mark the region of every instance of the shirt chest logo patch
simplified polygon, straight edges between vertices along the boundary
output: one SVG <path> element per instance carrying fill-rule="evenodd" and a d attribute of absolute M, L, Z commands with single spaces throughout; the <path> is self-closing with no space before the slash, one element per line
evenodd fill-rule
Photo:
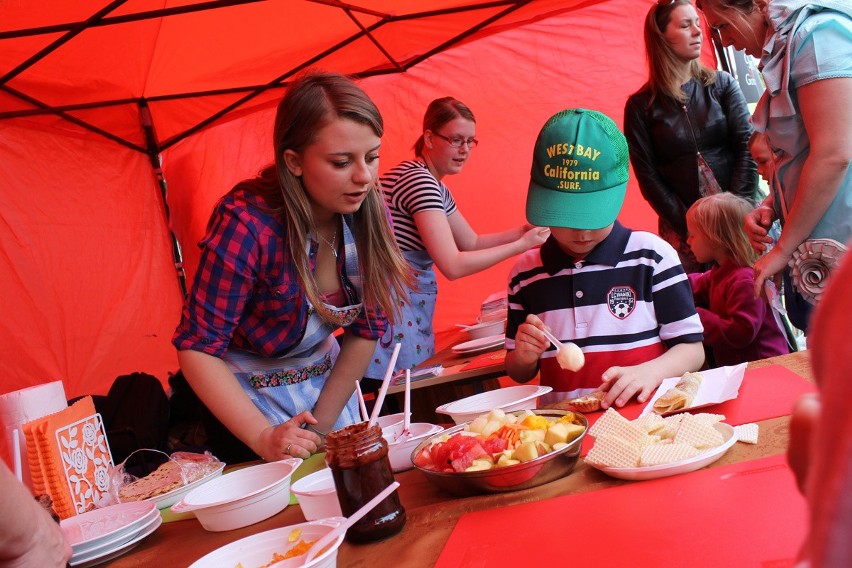
<path fill-rule="evenodd" d="M 634 289 L 628 286 L 618 286 L 610 289 L 607 295 L 607 305 L 609 310 L 612 315 L 621 320 L 625 319 L 634 311 L 636 298 L 636 293 Z"/>

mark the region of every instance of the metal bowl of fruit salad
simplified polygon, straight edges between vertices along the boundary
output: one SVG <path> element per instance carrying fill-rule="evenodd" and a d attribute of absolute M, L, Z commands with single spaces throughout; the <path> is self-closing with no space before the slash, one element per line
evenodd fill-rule
<path fill-rule="evenodd" d="M 514 491 L 542 485 L 569 474 L 575 467 L 588 426 L 587 418 L 581 413 L 559 410 L 525 410 L 505 413 L 497 408 L 473 420 L 446 430 L 420 443 L 412 453 L 412 460 L 416 468 L 438 487 L 458 496 Z"/>

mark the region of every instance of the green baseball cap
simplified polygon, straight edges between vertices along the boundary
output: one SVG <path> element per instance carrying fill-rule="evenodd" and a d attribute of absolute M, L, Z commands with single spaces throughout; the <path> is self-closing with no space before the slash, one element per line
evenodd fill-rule
<path fill-rule="evenodd" d="M 615 222 L 624 200 L 628 178 L 629 155 L 626 139 L 611 118 L 597 111 L 582 109 L 568 109 L 555 114 L 545 123 L 535 143 L 529 190 L 526 205 L 526 218 L 532 225 L 592 230 L 606 227 Z"/>

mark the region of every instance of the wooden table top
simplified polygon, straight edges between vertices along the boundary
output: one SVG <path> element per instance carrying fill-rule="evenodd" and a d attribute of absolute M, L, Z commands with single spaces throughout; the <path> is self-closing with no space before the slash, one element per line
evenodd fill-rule
<path fill-rule="evenodd" d="M 542 486 L 521 491 L 461 498 L 451 496 L 438 490 L 417 469 L 395 474 L 401 484 L 399 494 L 407 515 L 407 523 L 401 533 L 384 541 L 363 545 L 355 545 L 344 542 L 339 550 L 338 567 L 373 568 L 375 564 L 412 567 L 429 567 L 434 566 L 458 519 L 469 512 L 547 499 L 563 495 L 593 491 L 633 482 L 611 478 L 580 461 L 572 474 Z M 128 553 L 104 565 L 117 568 L 147 566 L 187 566 L 209 552 L 236 540 L 264 531 L 302 522 L 304 518 L 298 506 L 290 506 L 274 517 L 245 528 L 221 533 L 206 532 L 195 519 L 165 523 L 153 534 Z M 709 468 L 785 453 L 789 438 L 789 416 L 760 421 L 760 435 L 758 445 L 738 443 Z M 813 380 L 808 353 L 804 351 L 750 363 L 748 369 L 754 369 L 770 365 L 780 365 L 809 380 Z"/>

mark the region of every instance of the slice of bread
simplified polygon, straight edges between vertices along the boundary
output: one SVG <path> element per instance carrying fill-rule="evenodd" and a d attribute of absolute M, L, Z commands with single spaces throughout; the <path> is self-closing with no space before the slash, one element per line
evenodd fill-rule
<path fill-rule="evenodd" d="M 197 454 L 197 458 L 190 454 L 183 453 L 181 457 L 171 459 L 163 463 L 155 470 L 146 476 L 123 486 L 118 490 L 121 502 L 142 500 L 161 495 L 195 481 L 208 473 L 207 468 L 197 467 L 183 467 L 187 465 L 192 465 L 209 460 L 205 455 Z"/>
<path fill-rule="evenodd" d="M 183 485 L 184 483 L 182 478 L 180 465 L 175 462 L 170 460 L 162 464 L 155 470 L 146 476 L 124 486 L 119 489 L 119 496 L 122 502 L 143 500 L 158 495 L 166 493 Z"/>

